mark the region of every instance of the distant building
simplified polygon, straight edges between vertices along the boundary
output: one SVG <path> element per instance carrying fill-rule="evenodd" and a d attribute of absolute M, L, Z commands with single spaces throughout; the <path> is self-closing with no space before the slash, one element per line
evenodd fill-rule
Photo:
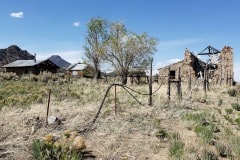
<path fill-rule="evenodd" d="M 59 56 L 55 55 L 53 56 L 52 56 L 47 59 L 40 61 L 36 61 L 36 59 L 32 60 L 17 60 L 8 64 L 1 66 L 1 69 L 5 71 L 6 72 L 13 72 L 17 74 L 18 75 L 27 74 L 31 73 L 36 75 L 40 73 L 45 71 L 47 72 L 56 73 L 60 70 L 65 70 L 70 64 Z"/>
<path fill-rule="evenodd" d="M 60 70 L 60 67 L 56 65 L 56 64 L 51 61 L 47 59 L 47 60 L 40 61 L 30 60 L 17 60 L 11 63 L 5 65 L 0 68 L 6 69 L 4 70 L 7 72 L 13 72 L 17 74 L 18 75 L 27 74 L 31 73 L 36 75 L 40 73 L 41 72 L 45 71 L 53 73 L 56 73 L 59 68 Z"/>
<path fill-rule="evenodd" d="M 77 63 L 70 65 L 67 69 L 68 74 L 72 76 L 81 77 L 90 77 L 88 78 L 92 77 L 91 78 L 93 77 L 94 68 L 91 66 L 85 63 Z"/>
<path fill-rule="evenodd" d="M 205 55 L 209 56 L 209 59 L 206 63 L 201 60 L 195 55 L 187 49 L 186 48 L 185 53 L 184 60 L 178 62 L 158 69 L 160 79 L 161 79 L 166 82 L 169 73 L 170 71 L 170 79 L 175 80 L 177 80 L 179 74 L 179 70 L 180 68 L 181 80 L 184 82 L 188 82 L 191 78 L 192 80 L 197 79 L 202 79 L 204 76 L 204 71 L 206 68 L 206 73 L 208 76 L 208 80 L 216 84 L 227 84 L 232 85 L 233 83 L 233 79 L 234 75 L 233 70 L 233 49 L 230 47 L 226 46 L 220 51 L 210 46 L 209 46 L 200 53 L 198 55 Z"/>

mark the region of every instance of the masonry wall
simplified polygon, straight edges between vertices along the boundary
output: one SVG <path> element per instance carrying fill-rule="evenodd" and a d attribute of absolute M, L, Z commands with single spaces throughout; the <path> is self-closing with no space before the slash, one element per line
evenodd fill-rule
<path fill-rule="evenodd" d="M 176 75 L 174 80 L 177 80 L 179 71 L 179 67 L 180 68 L 181 74 L 181 80 L 184 82 L 189 82 L 191 76 L 191 81 L 192 81 L 203 78 L 204 74 L 204 70 L 206 67 L 206 63 L 202 61 L 193 54 L 187 49 L 186 48 L 184 55 L 184 60 L 177 63 L 175 63 L 159 69 L 159 73 L 160 81 L 167 82 L 169 70 L 171 71 L 175 71 Z M 234 72 L 233 71 L 233 50 L 230 46 L 225 46 L 219 55 L 219 58 L 216 69 L 211 69 L 207 70 L 206 74 L 207 74 L 209 78 L 209 82 L 213 84 L 221 84 L 232 85 L 233 83 Z"/>
<path fill-rule="evenodd" d="M 218 71 L 217 69 L 216 74 L 219 78 L 219 83 L 223 84 L 232 85 L 233 81 L 234 74 L 233 69 L 233 49 L 231 47 L 227 46 L 225 46 L 222 50 L 219 56 Z"/>

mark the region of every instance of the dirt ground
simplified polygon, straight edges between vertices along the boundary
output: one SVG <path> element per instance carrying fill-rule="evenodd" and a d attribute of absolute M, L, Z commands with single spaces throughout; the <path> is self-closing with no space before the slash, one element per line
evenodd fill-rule
<path fill-rule="evenodd" d="M 147 106 L 147 97 L 140 100 L 144 102 L 145 106 L 140 105 L 134 101 L 128 103 L 121 103 L 125 96 L 119 93 L 120 97 L 117 103 L 117 116 L 114 112 L 114 101 L 107 101 L 103 108 L 99 117 L 94 125 L 92 126 L 90 131 L 84 134 L 80 133 L 85 139 L 87 150 L 92 151 L 92 154 L 99 160 L 165 160 L 170 159 L 169 154 L 169 150 L 170 140 L 167 138 L 161 139 L 156 136 L 156 133 L 161 127 L 169 133 L 178 133 L 181 140 L 185 145 L 185 159 L 195 159 L 199 158 L 200 150 L 206 146 L 201 144 L 201 140 L 193 130 L 189 129 L 191 122 L 183 121 L 183 116 L 187 113 L 193 113 L 203 111 L 213 114 L 220 123 L 220 130 L 225 127 L 229 127 L 235 135 L 240 135 L 240 131 L 236 129 L 236 125 L 230 125 L 223 117 L 225 114 L 225 109 L 230 107 L 231 102 L 238 101 L 235 97 L 231 99 L 225 92 L 225 87 L 221 91 L 216 93 L 218 89 L 212 90 L 205 95 L 201 90 L 193 91 L 191 95 L 188 91 L 183 92 L 183 100 L 179 102 L 175 93 L 171 102 L 167 104 L 166 87 L 162 87 L 161 91 L 157 92 L 153 97 L 153 106 Z M 79 99 L 72 99 L 61 101 L 51 101 L 49 115 L 53 115 L 57 117 L 61 123 L 50 125 L 45 124 L 47 101 L 41 104 L 34 104 L 29 107 L 3 107 L 0 112 L 0 159 L 6 160 L 17 159 L 32 159 L 31 154 L 31 145 L 34 139 L 40 139 L 45 135 L 49 133 L 56 135 L 61 135 L 65 130 L 74 131 L 81 131 L 92 121 L 99 107 L 100 103 L 89 103 L 82 105 Z M 218 99 L 223 99 L 222 107 L 217 107 Z M 126 98 L 129 95 L 125 94 Z M 218 110 L 222 111 L 220 114 Z M 218 159 L 225 159 L 220 157 Z"/>

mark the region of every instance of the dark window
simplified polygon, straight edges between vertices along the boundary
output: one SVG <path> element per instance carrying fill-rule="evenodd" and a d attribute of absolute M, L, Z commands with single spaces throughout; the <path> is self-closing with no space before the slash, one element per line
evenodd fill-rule
<path fill-rule="evenodd" d="M 176 71 L 175 70 L 171 70 L 170 73 L 170 79 L 175 79 L 176 75 Z"/>

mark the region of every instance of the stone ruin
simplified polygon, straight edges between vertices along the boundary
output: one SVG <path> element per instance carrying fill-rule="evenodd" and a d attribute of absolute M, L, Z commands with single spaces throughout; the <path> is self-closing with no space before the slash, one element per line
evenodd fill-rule
<path fill-rule="evenodd" d="M 168 81 L 168 77 L 170 74 L 170 79 L 174 81 L 175 80 L 177 81 L 179 77 L 179 73 L 180 73 L 181 81 L 184 82 L 189 83 L 190 81 L 194 82 L 195 81 L 203 81 L 205 75 L 209 83 L 223 85 L 233 85 L 234 81 L 233 79 L 234 75 L 233 68 L 233 50 L 230 46 L 225 46 L 221 51 L 215 52 L 212 54 L 209 52 L 209 54 L 204 54 L 209 56 L 209 58 L 207 62 L 205 62 L 199 58 L 189 50 L 187 48 L 185 51 L 184 60 L 178 62 L 158 69 L 159 73 L 159 81 L 162 81 L 166 83 Z M 208 46 L 209 51 L 214 47 Z"/>

